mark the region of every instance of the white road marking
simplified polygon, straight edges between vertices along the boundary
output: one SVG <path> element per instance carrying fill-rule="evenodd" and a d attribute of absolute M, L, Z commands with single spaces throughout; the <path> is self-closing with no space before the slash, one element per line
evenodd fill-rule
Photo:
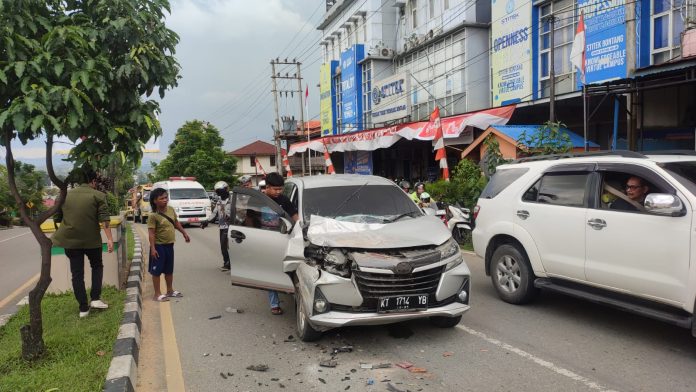
<path fill-rule="evenodd" d="M 490 337 L 483 333 L 470 328 L 462 324 L 456 325 L 456 327 L 472 335 L 480 338 L 496 346 L 530 360 L 538 365 L 548 369 L 562 376 L 564 376 L 581 383 L 593 390 L 605 392 L 616 392 L 615 390 L 609 389 L 589 379 L 567 369 L 557 366 L 551 362 L 545 360 L 535 356 L 523 350 Z"/>
<path fill-rule="evenodd" d="M 1 243 L 17 238 L 31 233 L 31 231 L 27 231 L 27 232 L 11 237 L 3 240 L 0 240 L 0 244 Z"/>

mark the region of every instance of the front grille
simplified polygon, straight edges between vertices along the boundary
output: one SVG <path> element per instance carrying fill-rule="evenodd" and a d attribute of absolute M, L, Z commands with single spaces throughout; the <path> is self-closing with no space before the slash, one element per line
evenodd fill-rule
<path fill-rule="evenodd" d="M 427 294 L 433 300 L 445 266 L 435 268 L 408 274 L 382 274 L 366 272 L 357 270 L 353 271 L 356 284 L 363 298 L 362 307 L 370 309 L 376 309 L 378 298 L 383 297 L 404 295 Z"/>

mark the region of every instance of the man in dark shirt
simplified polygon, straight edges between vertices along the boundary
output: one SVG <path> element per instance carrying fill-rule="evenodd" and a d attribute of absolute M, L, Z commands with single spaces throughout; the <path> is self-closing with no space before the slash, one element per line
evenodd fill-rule
<path fill-rule="evenodd" d="M 642 178 L 635 176 L 630 176 L 625 187 L 627 197 L 642 207 L 644 202 L 646 196 L 649 191 L 649 187 Z M 633 211 L 639 211 L 639 208 L 632 204 L 620 198 L 619 198 L 611 204 L 610 208 L 614 210 Z"/>
<path fill-rule="evenodd" d="M 268 174 L 266 177 L 266 187 L 265 194 L 273 200 L 296 222 L 299 218 L 297 209 L 287 196 L 283 195 L 284 179 L 280 174 L 274 172 Z M 282 309 L 280 308 L 278 294 L 276 291 L 269 291 L 269 300 L 272 314 L 277 315 L 282 314 Z"/>

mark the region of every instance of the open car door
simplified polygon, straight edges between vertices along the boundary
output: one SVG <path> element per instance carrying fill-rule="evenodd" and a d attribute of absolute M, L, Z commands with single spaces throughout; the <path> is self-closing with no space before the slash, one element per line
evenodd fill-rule
<path fill-rule="evenodd" d="M 256 190 L 250 188 L 234 187 L 232 197 L 233 204 L 232 219 L 228 233 L 230 237 L 230 252 L 232 256 L 231 269 L 231 280 L 233 285 L 269 290 L 274 290 L 291 293 L 295 291 L 290 276 L 283 272 L 283 261 L 286 257 L 290 237 L 289 233 L 293 225 L 292 220 L 279 205 L 266 195 Z"/>

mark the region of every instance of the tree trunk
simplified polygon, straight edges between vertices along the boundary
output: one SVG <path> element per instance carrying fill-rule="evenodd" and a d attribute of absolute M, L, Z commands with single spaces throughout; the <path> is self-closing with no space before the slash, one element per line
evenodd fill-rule
<path fill-rule="evenodd" d="M 34 288 L 29 292 L 29 308 L 30 315 L 29 324 L 23 325 L 20 329 L 22 341 L 22 358 L 27 361 L 33 361 L 41 357 L 45 352 L 45 346 L 43 338 L 43 324 L 41 310 L 41 302 L 44 295 L 52 280 L 50 275 L 51 263 L 51 241 L 42 232 L 37 238 L 41 248 L 41 270 L 39 280 Z"/>

